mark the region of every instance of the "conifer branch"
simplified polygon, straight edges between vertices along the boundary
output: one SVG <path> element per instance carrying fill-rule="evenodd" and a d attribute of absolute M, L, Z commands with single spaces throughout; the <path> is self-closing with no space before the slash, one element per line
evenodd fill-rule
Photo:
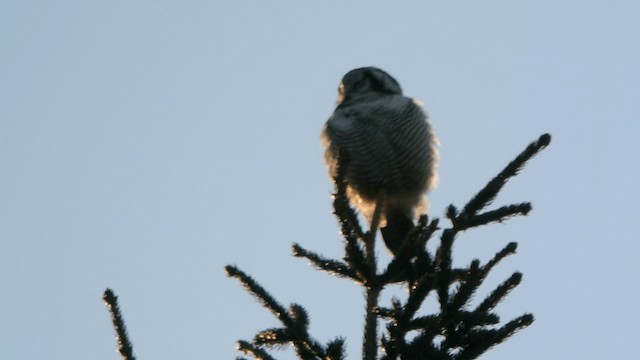
<path fill-rule="evenodd" d="M 532 143 L 510 163 L 466 204 L 460 216 L 465 217 L 470 217 L 474 215 L 483 208 L 491 203 L 496 197 L 498 193 L 510 178 L 516 175 L 525 164 L 529 160 L 545 147 L 549 145 L 551 138 L 549 134 L 543 134 L 537 141 Z"/>
<path fill-rule="evenodd" d="M 357 278 L 361 280 L 357 283 L 364 284 L 367 282 L 368 276 L 368 271 L 366 259 L 365 254 L 359 242 L 355 238 L 351 237 L 347 237 L 345 240 L 345 252 L 344 259 L 354 271 L 357 275 Z"/>
<path fill-rule="evenodd" d="M 437 274 L 429 272 L 424 274 L 416 284 L 411 290 L 405 305 L 404 306 L 404 317 L 410 318 L 414 316 L 416 312 L 417 312 L 429 293 L 434 290 L 437 284 Z"/>
<path fill-rule="evenodd" d="M 294 322 L 284 307 L 280 304 L 261 286 L 251 277 L 246 274 L 236 267 L 228 264 L 225 268 L 228 276 L 238 279 L 245 288 L 266 308 L 287 327 L 292 327 Z"/>
<path fill-rule="evenodd" d="M 341 360 L 345 358 L 345 338 L 336 338 L 328 343 L 326 349 L 326 360 Z"/>
<path fill-rule="evenodd" d="M 436 253 L 435 265 L 437 280 L 437 289 L 440 305 L 442 310 L 445 311 L 449 300 L 449 288 L 451 276 L 451 252 L 453 243 L 455 236 L 455 229 L 451 228 L 452 229 L 445 229 L 441 237 L 441 243 Z"/>
<path fill-rule="evenodd" d="M 502 283 L 488 295 L 482 303 L 476 307 L 476 311 L 481 311 L 486 312 L 491 310 L 497 306 L 500 301 L 512 290 L 521 282 L 522 278 L 522 273 L 516 272 L 506 280 Z"/>
<path fill-rule="evenodd" d="M 135 356 L 133 354 L 133 348 L 127 334 L 125 323 L 119 308 L 117 296 L 115 294 L 110 288 L 107 288 L 103 294 L 103 299 L 107 306 L 112 318 L 112 322 L 116 333 L 116 340 L 118 344 L 118 348 L 117 350 L 123 360 L 135 360 Z"/>
<path fill-rule="evenodd" d="M 413 286 L 415 273 L 424 271 L 427 268 L 431 268 L 432 264 L 432 260 L 428 252 L 425 251 L 426 244 L 432 235 L 438 228 L 438 219 L 434 219 L 429 223 L 428 215 L 424 215 L 419 218 L 418 223 L 411 231 L 393 258 L 379 277 L 379 283 L 386 284 L 410 280 L 410 286 Z"/>
<path fill-rule="evenodd" d="M 342 277 L 354 280 L 361 283 L 363 280 L 349 265 L 341 261 L 325 258 L 313 252 L 311 252 L 303 248 L 295 242 L 292 247 L 293 255 L 297 257 L 303 257 L 309 260 L 313 266 L 320 270 Z"/>
<path fill-rule="evenodd" d="M 254 357 L 259 360 L 275 360 L 275 358 L 271 357 L 266 351 L 257 346 L 252 345 L 250 342 L 240 340 L 237 342 L 236 347 L 237 349 L 245 354 L 250 355 Z"/>
<path fill-rule="evenodd" d="M 488 263 L 483 266 L 483 271 L 485 275 L 500 261 L 511 254 L 515 254 L 517 249 L 517 243 L 512 242 L 508 244 L 493 257 Z"/>
<path fill-rule="evenodd" d="M 234 266 L 229 265 L 225 267 L 228 276 L 238 279 L 250 293 L 268 309 L 282 322 L 285 328 L 272 328 L 260 332 L 255 336 L 253 341 L 248 348 L 245 345 L 250 343 L 243 342 L 243 349 L 248 349 L 249 353 L 253 354 L 255 349 L 260 349 L 261 346 L 281 346 L 291 343 L 300 359 L 308 360 L 317 359 L 324 359 L 326 356 L 324 347 L 310 337 L 308 333 L 309 320 L 306 311 L 302 306 L 295 304 L 291 304 L 288 311 L 280 304 L 263 288 L 252 278 Z"/>
<path fill-rule="evenodd" d="M 519 330 L 524 328 L 532 324 L 534 320 L 534 316 L 527 313 L 509 322 L 502 327 L 498 330 L 501 340 L 500 342 L 504 341 L 504 340 L 512 335 Z"/>
<path fill-rule="evenodd" d="M 466 272 L 466 276 L 461 280 L 461 284 L 453 295 L 451 300 L 447 307 L 447 313 L 459 312 L 462 308 L 471 298 L 482 282 L 484 278 L 483 274 L 480 268 L 479 261 L 474 259 Z"/>
<path fill-rule="evenodd" d="M 469 309 L 470 303 L 491 270 L 504 258 L 516 252 L 517 243 L 508 244 L 483 265 L 476 258 L 466 267 L 452 267 L 452 251 L 456 236 L 463 231 L 492 223 L 504 221 L 513 216 L 527 215 L 532 207 L 528 202 L 503 206 L 493 210 L 480 212 L 494 200 L 501 189 L 532 157 L 549 144 L 550 136 L 545 134 L 529 146 L 510 163 L 460 210 L 452 204 L 446 209 L 446 216 L 451 222 L 451 227 L 444 229 L 439 237 L 440 243 L 434 254 L 426 246 L 438 229 L 438 219 L 430 219 L 425 215 L 420 217 L 416 225 L 393 253 L 394 257 L 383 269 L 382 273 L 377 274 L 378 262 L 375 252 L 375 238 L 384 195 L 379 200 L 369 230 L 364 233 L 355 211 L 350 205 L 344 176 L 349 159 L 339 159 L 336 177 L 333 204 L 345 242 L 343 260 L 329 259 L 303 248 L 298 244 L 293 245 L 293 256 L 307 258 L 314 267 L 329 273 L 354 280 L 366 289 L 365 330 L 363 345 L 363 359 L 377 360 L 380 349 L 380 359 L 388 360 L 401 359 L 475 359 L 489 349 L 532 323 L 534 319 L 531 314 L 525 314 L 499 327 L 500 319 L 492 310 L 521 282 L 522 275 L 516 272 L 492 291 L 474 309 Z M 227 266 L 229 276 L 236 277 L 266 307 L 280 319 L 285 327 L 268 329 L 258 333 L 252 343 L 242 342 L 244 352 L 258 358 L 270 359 L 264 347 L 279 347 L 291 343 L 300 359 L 344 359 L 344 339 L 338 338 L 324 346 L 313 340 L 308 333 L 308 315 L 301 305 L 292 304 L 288 312 L 251 278 L 236 268 Z M 397 283 L 407 286 L 408 292 L 405 302 L 395 297 L 388 308 L 378 303 L 380 293 L 386 286 Z M 431 314 L 420 314 L 420 310 L 430 294 L 435 294 L 439 303 L 439 312 Z M 385 323 L 383 335 L 377 333 L 378 317 Z"/>
<path fill-rule="evenodd" d="M 530 203 L 521 203 L 512 205 L 504 206 L 500 208 L 468 217 L 461 217 L 457 219 L 457 228 L 461 231 L 474 227 L 478 227 L 484 225 L 494 222 L 502 222 L 511 217 L 521 215 L 526 215 L 531 211 L 532 207 Z"/>
<path fill-rule="evenodd" d="M 365 246 L 366 250 L 366 261 L 368 268 L 368 272 L 365 285 L 366 293 L 365 318 L 365 326 L 363 340 L 363 356 L 364 360 L 376 360 L 378 348 L 377 341 L 377 311 L 379 296 L 382 289 L 380 285 L 377 281 L 377 262 L 375 252 L 376 236 L 382 211 L 386 197 L 386 193 L 381 193 L 378 199 L 371 224 L 370 229 L 367 233 Z"/>

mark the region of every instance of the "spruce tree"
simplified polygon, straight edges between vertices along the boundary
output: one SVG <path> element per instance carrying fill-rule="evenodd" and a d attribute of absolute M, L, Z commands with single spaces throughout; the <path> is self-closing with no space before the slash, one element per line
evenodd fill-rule
<path fill-rule="evenodd" d="M 550 134 L 545 134 L 532 143 L 479 191 L 470 201 L 461 208 L 451 205 L 446 210 L 447 227 L 441 229 L 439 219 L 423 215 L 387 264 L 381 264 L 376 257 L 376 237 L 379 227 L 375 216 L 367 231 L 362 229 L 356 211 L 350 206 L 346 194 L 343 166 L 339 168 L 334 183 L 333 207 L 344 239 L 344 254 L 342 259 L 330 259 L 293 243 L 293 256 L 307 259 L 317 269 L 354 282 L 365 289 L 365 318 L 362 356 L 364 360 L 422 359 L 439 360 L 458 360 L 475 359 L 493 347 L 534 322 L 533 314 L 526 313 L 502 324 L 494 308 L 522 281 L 522 274 L 516 271 L 494 289 L 477 305 L 471 306 L 470 301 L 489 273 L 502 259 L 516 252 L 517 242 L 509 243 L 485 263 L 475 258 L 465 267 L 453 267 L 452 247 L 458 233 L 491 223 L 502 222 L 513 216 L 526 215 L 533 209 L 529 202 L 507 205 L 487 210 L 507 181 L 521 170 L 525 163 L 548 145 L 551 139 Z M 272 352 L 285 346 L 292 346 L 300 360 L 335 360 L 346 359 L 344 338 L 338 337 L 324 344 L 314 339 L 309 332 L 310 318 L 305 308 L 298 304 L 283 305 L 255 280 L 237 267 L 229 265 L 224 268 L 228 276 L 236 279 L 268 310 L 279 320 L 280 325 L 260 331 L 250 341 L 240 340 L 237 344 L 238 350 L 250 357 L 267 360 L 275 359 Z M 119 351 L 123 359 L 134 359 L 132 347 L 127 335 L 115 294 L 108 288 L 103 297 L 112 315 Z M 380 294 L 387 286 L 400 284 L 407 292 L 405 299 L 393 298 L 390 304 L 380 304 Z M 419 311 L 429 296 L 434 296 L 438 304 L 438 312 L 424 314 Z M 435 252 L 428 250 L 427 243 L 434 237 L 440 238 Z M 385 327 L 381 332 L 377 327 L 380 323 Z M 378 203 L 378 210 L 384 200 L 383 196 Z"/>
<path fill-rule="evenodd" d="M 502 222 L 511 217 L 528 214 L 532 207 L 528 202 L 503 206 L 495 209 L 485 210 L 496 198 L 499 192 L 509 179 L 517 174 L 526 162 L 550 143 L 551 135 L 545 134 L 531 144 L 486 185 L 462 208 L 451 205 L 446 209 L 447 228 L 439 228 L 439 219 L 423 215 L 388 264 L 381 265 L 375 255 L 377 227 L 376 215 L 366 232 L 361 227 L 356 213 L 347 200 L 344 172 L 339 170 L 334 182 L 335 188 L 333 206 L 344 240 L 344 255 L 342 259 L 330 259 L 293 243 L 293 256 L 305 258 L 317 269 L 352 281 L 364 288 L 366 294 L 363 345 L 363 360 L 420 359 L 475 359 L 492 347 L 504 341 L 516 332 L 530 325 L 535 319 L 529 312 L 502 324 L 494 308 L 522 281 L 522 273 L 515 272 L 492 291 L 474 308 L 469 305 L 471 299 L 496 264 L 516 251 L 518 243 L 510 242 L 485 263 L 475 259 L 465 267 L 453 267 L 452 262 L 452 246 L 459 232 L 496 222 Z M 300 359 L 345 359 L 344 338 L 338 337 L 325 344 L 318 343 L 308 332 L 310 319 L 305 308 L 297 303 L 284 307 L 251 277 L 235 266 L 226 266 L 228 276 L 238 279 L 247 290 L 280 321 L 281 326 L 259 331 L 251 341 L 238 341 L 238 350 L 257 359 L 275 359 L 269 351 L 291 345 Z M 391 284 L 400 284 L 409 292 L 404 300 L 394 298 L 389 305 L 379 304 L 380 293 Z M 422 314 L 418 312 L 428 296 L 436 296 L 439 307 L 438 313 Z M 435 253 L 428 251 L 427 244 L 435 234 L 439 234 L 439 244 Z M 378 323 L 385 324 L 383 334 L 378 338 Z M 385 199 L 380 198 L 377 209 Z"/>

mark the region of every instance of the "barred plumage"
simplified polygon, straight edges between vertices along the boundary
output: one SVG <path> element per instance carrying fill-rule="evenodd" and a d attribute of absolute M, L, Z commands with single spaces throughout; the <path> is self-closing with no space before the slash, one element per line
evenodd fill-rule
<path fill-rule="evenodd" d="M 397 81 L 380 69 L 372 67 L 354 69 L 344 76 L 339 87 L 338 104 L 334 112 L 326 123 L 322 133 L 322 141 L 325 148 L 325 161 L 331 177 L 335 175 L 338 151 L 342 151 L 348 159 L 346 174 L 349 200 L 370 222 L 378 199 L 383 191 L 386 195 L 380 224 L 386 244 L 393 251 L 413 225 L 416 212 L 425 213 L 428 209 L 425 193 L 435 187 L 437 181 L 438 143 L 425 113 L 416 101 L 404 96 Z"/>

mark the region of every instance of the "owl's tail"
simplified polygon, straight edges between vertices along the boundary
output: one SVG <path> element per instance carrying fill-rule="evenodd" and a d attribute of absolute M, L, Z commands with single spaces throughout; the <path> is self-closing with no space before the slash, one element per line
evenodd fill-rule
<path fill-rule="evenodd" d="M 412 218 L 404 214 L 399 214 L 392 216 L 387 215 L 387 226 L 380 229 L 382 234 L 383 239 L 387 247 L 393 254 L 397 254 L 403 242 L 406 238 L 409 232 L 414 226 Z"/>

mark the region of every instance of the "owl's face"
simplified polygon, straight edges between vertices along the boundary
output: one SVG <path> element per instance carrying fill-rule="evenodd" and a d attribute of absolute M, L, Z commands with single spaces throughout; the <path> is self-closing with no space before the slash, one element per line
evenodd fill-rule
<path fill-rule="evenodd" d="M 338 88 L 338 96 L 337 103 L 340 104 L 370 96 L 395 95 L 401 95 L 402 91 L 397 81 L 383 70 L 373 67 L 365 67 L 352 70 L 344 76 Z"/>

